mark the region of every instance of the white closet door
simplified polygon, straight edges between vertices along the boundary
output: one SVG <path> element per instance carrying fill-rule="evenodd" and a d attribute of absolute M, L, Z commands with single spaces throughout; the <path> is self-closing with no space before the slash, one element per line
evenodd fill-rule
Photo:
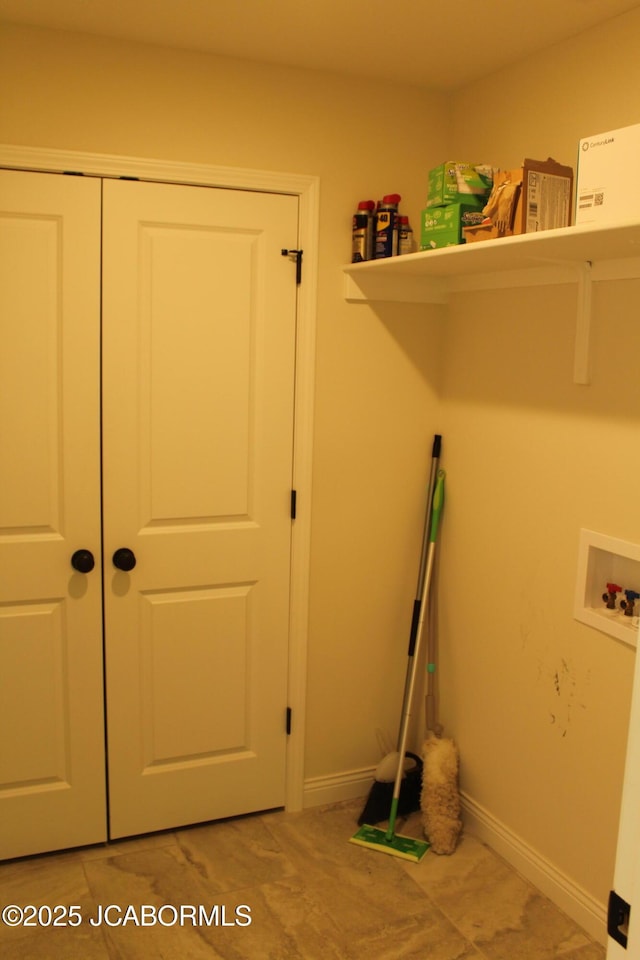
<path fill-rule="evenodd" d="M 106 819 L 102 663 L 99 398 L 100 181 L 69 176 L 0 171 L 0 731 L 0 857 L 4 858 L 106 840 Z M 90 573 L 75 572 L 70 563 L 73 553 L 82 549 L 92 551 L 96 566 Z"/>
<path fill-rule="evenodd" d="M 127 181 L 104 182 L 103 354 L 105 627 L 111 837 L 116 837 L 279 806 L 284 804 L 287 688 L 295 322 L 295 269 L 280 249 L 297 245 L 297 197 Z M 133 552 L 136 566 L 128 571 L 115 568 L 111 558 L 120 547 Z"/>

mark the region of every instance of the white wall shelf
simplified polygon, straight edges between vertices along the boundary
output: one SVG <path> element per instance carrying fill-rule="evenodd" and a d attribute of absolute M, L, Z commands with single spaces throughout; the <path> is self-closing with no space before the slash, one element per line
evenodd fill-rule
<path fill-rule="evenodd" d="M 578 290 L 574 382 L 585 384 L 590 381 L 589 360 L 591 310 L 591 285 L 594 281 L 640 278 L 640 222 L 629 222 L 602 226 L 581 225 L 422 252 L 345 266 L 345 300 L 356 303 L 381 301 L 446 304 L 450 294 L 456 292 L 531 286 L 575 283 Z"/>
<path fill-rule="evenodd" d="M 640 608 L 640 600 L 635 603 L 634 616 L 627 616 L 619 603 L 625 600 L 625 589 L 640 593 L 640 546 L 586 529 L 581 529 L 580 536 L 574 608 L 574 618 L 634 647 L 637 643 Z M 608 582 L 621 587 L 614 608 L 609 609 L 603 598 Z"/>

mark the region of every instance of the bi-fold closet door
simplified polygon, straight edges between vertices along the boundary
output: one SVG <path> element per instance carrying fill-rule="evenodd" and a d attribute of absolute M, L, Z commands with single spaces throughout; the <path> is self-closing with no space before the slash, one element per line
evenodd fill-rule
<path fill-rule="evenodd" d="M 295 351 L 295 279 L 281 248 L 297 245 L 297 197 L 199 187 L 0 170 L 0 858 L 75 846 L 284 804 Z"/>

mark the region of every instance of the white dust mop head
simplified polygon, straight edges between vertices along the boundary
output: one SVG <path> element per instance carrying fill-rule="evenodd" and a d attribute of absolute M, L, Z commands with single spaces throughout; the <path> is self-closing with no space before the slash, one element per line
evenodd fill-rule
<path fill-rule="evenodd" d="M 423 752 L 424 766 L 421 798 L 422 820 L 425 834 L 431 845 L 431 849 L 437 854 L 452 854 L 455 850 L 462 827 L 460 816 L 460 800 L 458 788 L 458 778 L 459 762 L 457 747 L 452 740 L 430 736 L 424 741 Z"/>

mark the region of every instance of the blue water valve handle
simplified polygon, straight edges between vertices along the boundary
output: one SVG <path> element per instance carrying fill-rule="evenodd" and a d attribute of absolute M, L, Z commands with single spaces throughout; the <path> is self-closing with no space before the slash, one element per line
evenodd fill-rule
<path fill-rule="evenodd" d="M 640 597 L 640 593 L 630 589 L 624 591 L 627 599 L 620 602 L 620 606 L 624 611 L 624 615 L 631 618 L 634 614 L 634 609 L 635 603 Z"/>

